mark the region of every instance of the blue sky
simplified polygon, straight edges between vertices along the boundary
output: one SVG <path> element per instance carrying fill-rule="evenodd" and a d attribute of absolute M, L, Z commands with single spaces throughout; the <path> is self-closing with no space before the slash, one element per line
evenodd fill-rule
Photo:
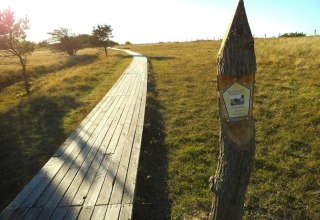
<path fill-rule="evenodd" d="M 93 26 L 99 24 L 110 24 L 113 28 L 114 40 L 121 43 L 128 41 L 135 43 L 149 43 L 163 41 L 180 41 L 202 39 L 216 39 L 222 37 L 233 14 L 238 0 L 92 0 L 88 1 L 82 0 L 0 0 L 0 10 L 10 8 L 14 11 L 17 18 L 27 15 L 30 20 L 31 27 L 28 33 L 28 39 L 35 41 L 40 41 L 48 38 L 47 32 L 60 27 L 69 28 L 74 32 L 90 34 Z M 244 0 L 250 25 L 253 33 L 256 37 L 264 37 L 264 33 L 269 37 L 288 32 L 304 32 L 311 36 L 316 28 L 320 35 L 320 0 Z"/>

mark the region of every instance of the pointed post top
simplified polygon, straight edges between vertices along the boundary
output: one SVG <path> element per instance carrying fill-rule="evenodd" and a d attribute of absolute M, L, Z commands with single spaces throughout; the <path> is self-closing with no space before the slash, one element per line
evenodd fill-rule
<path fill-rule="evenodd" d="M 218 74 L 224 76 L 239 76 L 248 74 L 252 74 L 256 72 L 256 60 L 254 48 L 254 41 L 248 21 L 245 9 L 243 0 L 239 0 L 239 2 L 233 18 L 227 30 L 222 43 L 218 56 Z"/>

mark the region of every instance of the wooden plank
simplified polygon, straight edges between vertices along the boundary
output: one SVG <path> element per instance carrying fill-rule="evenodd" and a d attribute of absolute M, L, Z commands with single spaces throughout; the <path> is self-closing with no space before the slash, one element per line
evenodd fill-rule
<path fill-rule="evenodd" d="M 121 205 L 109 205 L 108 208 L 107 212 L 104 219 L 107 220 L 118 220 L 119 215 L 121 207 Z"/>
<path fill-rule="evenodd" d="M 91 220 L 97 220 L 104 219 L 107 211 L 108 207 L 107 205 L 102 205 L 104 206 L 96 206 L 94 207 L 94 211 L 91 217 Z"/>
<path fill-rule="evenodd" d="M 137 175 L 138 166 L 139 162 L 141 145 L 142 135 L 144 116 L 144 106 L 145 101 L 143 97 L 142 103 L 140 109 L 138 120 L 137 129 L 134 137 L 134 141 L 130 160 L 130 163 L 124 189 L 123 201 L 121 202 L 126 204 L 129 203 L 133 203 L 134 195 L 135 191 L 135 187 Z"/>
<path fill-rule="evenodd" d="M 107 173 L 101 188 L 101 190 L 96 204 L 100 205 L 104 205 L 108 204 L 110 196 L 114 182 L 115 177 L 118 170 L 118 168 L 123 150 L 123 148 L 119 147 L 118 147 L 115 152 L 114 156 L 113 157 Z"/>
<path fill-rule="evenodd" d="M 101 189 L 103 183 L 110 164 L 112 157 L 113 156 L 107 155 L 106 154 L 102 162 L 91 186 L 89 190 L 83 206 L 91 206 L 95 205 Z"/>
<path fill-rule="evenodd" d="M 68 146 L 68 142 L 69 144 L 75 137 L 79 131 L 78 130 L 77 132 L 78 128 L 82 128 L 93 118 L 95 118 L 95 116 L 100 114 L 101 110 L 107 106 L 104 106 L 110 102 L 110 98 L 115 96 L 115 93 L 121 89 L 122 89 L 121 84 L 122 81 L 125 80 L 126 76 L 125 74 L 122 74 L 116 82 L 108 92 L 102 99 L 92 110 L 87 116 L 81 123 L 78 127 L 75 132 L 73 132 L 67 140 L 62 145 L 54 155 L 54 157 L 58 157 L 61 156 Z"/>
<path fill-rule="evenodd" d="M 86 126 L 86 124 L 90 122 L 90 121 L 94 121 L 99 114 L 101 113 L 102 109 L 106 108 L 107 107 L 106 105 L 110 104 L 111 106 L 112 102 L 111 99 L 114 98 L 113 95 L 119 88 L 117 85 L 114 85 L 112 88 L 103 98 L 92 110 L 88 115 L 80 124 L 78 127 L 69 137 L 62 145 L 54 155 L 56 157 L 58 157 L 62 155 L 65 151 L 71 142 L 73 141 L 82 128 Z M 119 83 L 123 78 L 123 76 L 121 76 L 119 80 L 118 80 L 116 84 Z"/>
<path fill-rule="evenodd" d="M 94 210 L 94 207 L 90 206 L 92 207 L 83 207 L 77 219 L 80 220 L 87 220 L 91 219 L 91 216 Z"/>
<path fill-rule="evenodd" d="M 134 57 L 133 61 L 111 89 L 95 107 L 61 146 L 55 154 L 0 215 L 0 219 L 7 219 L 11 217 L 35 219 L 62 219 L 65 215 L 65 219 L 88 219 L 106 215 L 106 219 L 130 218 L 131 214 L 130 208 L 131 204 L 106 206 L 109 201 L 113 203 L 121 203 L 123 189 L 130 185 L 127 180 L 135 181 L 139 156 L 138 142 L 141 142 L 141 135 L 137 134 L 142 129 L 140 116 L 144 117 L 144 108 L 141 112 L 138 106 L 145 105 L 146 87 L 147 74 L 146 65 L 146 58 Z M 76 205 L 83 204 L 84 208 L 80 206 L 63 207 L 70 204 Z M 121 209 L 125 212 L 120 217 L 118 213 Z M 114 182 L 120 183 L 114 187 Z M 132 170 L 132 174 L 126 174 Z"/>
<path fill-rule="evenodd" d="M 50 219 L 53 220 L 59 220 L 64 219 L 64 218 L 68 211 L 69 207 L 57 207 Z"/>
<path fill-rule="evenodd" d="M 52 158 L 49 160 L 50 164 L 49 166 L 44 166 L 39 172 L 42 178 L 38 180 L 33 187 L 33 188 L 30 194 L 20 206 L 21 207 L 32 207 L 34 203 L 35 202 L 46 187 L 51 181 L 63 164 L 65 162 L 59 158 Z"/>
<path fill-rule="evenodd" d="M 114 179 L 117 174 L 118 169 L 121 157 L 123 150 L 123 145 L 119 146 L 121 147 L 117 147 L 114 156 L 114 158 L 111 163 L 109 168 L 108 173 L 105 179 L 101 190 L 100 195 L 98 199 L 97 204 L 102 205 L 108 204 L 114 182 Z M 121 135 L 122 141 L 121 139 L 120 144 L 126 139 L 126 136 L 125 135 Z M 126 127 L 128 127 L 129 129 L 128 122 Z M 133 107 L 133 105 L 131 105 L 131 110 Z M 131 115 L 129 118 L 131 122 Z M 111 152 L 109 149 L 108 150 L 108 152 Z"/>
<path fill-rule="evenodd" d="M 10 220 L 18 220 L 23 219 L 23 215 L 24 217 L 27 212 L 28 212 L 29 208 L 20 208 L 16 209 L 14 213 L 10 216 Z M 2 220 L 2 218 L 0 219 Z"/>
<path fill-rule="evenodd" d="M 36 187 L 34 191 L 33 189 L 31 196 L 30 195 L 24 203 L 23 203 L 22 207 L 29 207 L 33 206 L 33 205 L 38 198 L 42 192 L 47 186 L 54 175 L 49 175 L 51 176 L 43 177 L 48 181 L 38 181 L 38 185 Z M 71 153 L 74 148 L 77 148 L 77 144 L 81 141 L 80 136 L 85 136 L 87 132 L 85 130 L 87 129 L 83 128 L 85 129 L 82 129 L 77 138 L 73 140 L 72 145 L 72 147 L 68 148 L 68 151 L 66 151 L 67 153 L 62 155 L 61 157 L 62 161 L 60 161 L 60 166 L 59 168 L 62 166 L 63 162 L 68 160 L 70 155 L 72 155 Z M 92 125 L 92 120 L 90 124 L 89 122 L 87 125 L 88 126 Z M 59 170 L 59 169 L 56 169 L 56 171 Z M 55 187 L 52 188 L 55 189 Z"/>
<path fill-rule="evenodd" d="M 138 98 L 135 106 L 133 106 L 132 111 L 133 111 L 132 116 L 133 114 L 132 120 L 130 125 L 130 129 L 128 133 L 127 137 L 121 139 L 121 143 L 119 140 L 119 144 L 124 146 L 124 150 L 121 159 L 114 186 L 112 192 L 109 204 L 117 204 L 121 203 L 125 181 L 127 174 L 133 143 L 134 137 L 134 135 L 136 131 L 138 119 L 141 103 L 141 97 L 140 99 L 142 92 L 140 88 L 140 91 L 136 98 Z"/>
<path fill-rule="evenodd" d="M 0 219 L 8 219 L 15 210 L 20 207 L 27 197 L 28 198 L 33 191 L 40 183 L 47 181 L 47 178 L 49 175 L 50 170 L 53 174 L 59 167 L 60 162 L 59 158 L 51 158 L 44 166 L 32 179 L 22 190 L 6 208 L 1 212 Z"/>
<path fill-rule="evenodd" d="M 54 207 L 58 205 L 61 199 L 65 194 L 66 191 L 68 190 L 71 183 L 79 170 L 91 148 L 90 147 L 92 140 L 95 140 L 97 135 L 96 133 L 93 133 L 87 142 L 83 141 L 83 146 L 79 147 L 80 153 L 79 153 L 71 167 L 65 175 L 63 179 L 59 184 L 57 189 L 52 195 L 48 201 L 45 205 L 47 207 L 52 206 Z M 91 132 L 94 132 L 95 127 L 92 127 Z M 117 105 L 122 100 L 117 100 L 119 101 L 115 104 Z"/>
<path fill-rule="evenodd" d="M 67 158 L 66 161 L 63 166 L 59 171 L 58 173 L 53 179 L 51 183 L 47 188 L 37 203 L 37 206 L 42 206 L 46 204 L 52 196 L 53 194 L 56 190 L 58 186 L 60 186 L 62 179 L 64 179 L 66 174 L 70 174 L 70 169 L 71 165 L 77 166 L 78 165 L 74 165 L 74 159 L 70 158 Z M 85 151 L 83 149 L 87 143 L 85 142 L 89 139 L 84 139 L 79 146 L 75 146 L 75 148 L 70 155 L 72 156 L 70 157 L 78 158 L 78 154 L 79 155 Z M 97 117 L 95 123 L 97 124 L 100 120 L 101 122 L 100 117 Z M 93 131 L 95 125 L 93 122 L 91 129 L 92 127 L 91 131 Z M 117 104 L 118 100 L 115 100 L 115 102 L 113 102 L 113 106 Z M 58 192 L 59 194 L 63 193 L 60 187 Z M 88 135 L 87 136 L 92 138 L 92 136 Z M 109 112 L 104 113 L 107 115 L 108 113 Z M 73 148 L 71 148 L 67 150 L 71 150 Z M 112 105 L 110 109 L 112 110 Z"/>
<path fill-rule="evenodd" d="M 130 162 L 127 179 L 125 184 L 124 191 L 123 199 L 122 203 L 133 203 L 135 191 L 135 187 L 137 175 L 138 166 L 139 162 L 141 146 L 143 128 L 145 111 L 146 99 L 146 95 L 143 95 L 142 98 L 138 120 L 136 131 L 134 139 L 133 147 L 131 155 Z M 144 89 L 143 93 L 146 93 L 146 89 Z"/>
<path fill-rule="evenodd" d="M 98 153 L 92 159 L 93 160 L 90 166 L 89 166 L 85 169 L 88 169 L 86 176 L 84 177 L 85 181 L 82 182 L 76 195 L 74 199 L 73 200 L 72 205 L 79 205 L 83 204 L 84 200 L 84 198 L 86 198 L 88 192 L 97 171 L 105 154 L 106 148 L 100 148 Z M 105 134 L 107 133 L 108 127 L 106 126 L 104 127 L 105 131 L 101 131 Z M 98 144 L 97 142 L 98 147 L 102 143 L 103 139 L 100 139 Z M 89 157 L 86 161 L 89 161 L 90 159 Z M 110 126 L 111 124 L 111 120 L 109 124 Z"/>
<path fill-rule="evenodd" d="M 143 92 L 140 108 L 137 126 L 134 141 L 133 147 L 130 160 L 130 163 L 123 193 L 124 193 L 122 203 L 128 204 L 129 203 L 133 203 L 137 173 L 139 161 L 141 144 L 142 135 L 144 119 L 145 111 L 146 100 L 147 86 L 147 68 L 145 67 L 142 73 L 144 79 L 142 81 L 143 84 L 142 89 L 142 94 Z M 142 61 L 146 64 L 147 60 L 146 59 Z M 148 65 L 144 65 L 142 66 L 147 66 Z"/>
<path fill-rule="evenodd" d="M 37 218 L 40 213 L 42 209 L 43 208 L 30 208 L 28 212 L 23 218 L 25 220 L 33 220 Z"/>
<path fill-rule="evenodd" d="M 75 220 L 77 219 L 80 212 L 82 208 L 81 206 L 72 206 L 74 207 L 69 207 L 66 215 L 64 218 L 64 220 Z"/>
<path fill-rule="evenodd" d="M 56 206 L 47 206 L 43 207 L 38 217 L 38 219 L 50 219 L 54 212 L 55 212 Z"/>
<path fill-rule="evenodd" d="M 66 195 L 70 195 L 72 196 L 76 195 L 74 202 L 71 203 L 73 205 L 78 205 L 82 204 L 84 199 L 82 198 L 85 198 L 88 191 L 93 180 L 95 172 L 98 170 L 98 167 L 94 168 L 93 172 L 88 172 L 87 171 L 91 166 L 91 162 L 94 158 L 95 153 L 89 154 L 91 156 L 90 158 L 86 158 L 86 167 L 82 167 L 79 169 L 83 169 L 83 173 L 87 172 L 88 176 L 85 177 L 86 180 L 83 185 L 82 185 L 83 175 L 79 175 L 79 172 L 71 184 L 66 194 Z M 114 122 L 117 122 L 118 118 L 120 118 L 122 111 L 126 111 L 126 103 L 123 104 L 125 105 L 121 105 L 116 113 L 117 113 L 114 118 Z M 76 194 L 77 191 L 76 191 L 80 186 L 81 183 L 82 187 L 81 189 L 80 187 L 80 192 Z M 130 87 L 131 82 L 133 81 L 128 81 L 127 87 Z M 103 126 L 107 129 L 106 130 L 105 132 L 99 132 L 105 134 L 106 133 L 108 126 Z M 66 205 L 71 204 L 69 203 L 63 203 L 60 205 Z M 100 144 L 100 142 L 99 142 L 96 147 L 98 148 Z M 101 162 L 102 158 L 100 155 L 100 160 Z M 111 126 L 109 130 L 111 130 L 112 132 Z M 109 118 L 112 120 L 112 117 Z M 71 192 L 69 191 L 74 190 Z"/>
<path fill-rule="evenodd" d="M 111 138 L 107 152 L 107 154 L 113 154 L 117 145 L 117 144 L 119 140 L 120 134 L 121 134 L 124 122 L 125 121 L 121 121 L 118 125 L 116 129 L 115 133 Z M 134 91 L 138 91 L 139 89 L 140 84 L 138 80 L 138 78 L 136 78 L 134 87 L 132 87 L 133 92 Z M 132 99 L 136 100 L 136 97 L 133 97 L 129 96 L 129 99 L 132 100 Z M 125 133 L 122 134 L 125 135 Z"/>
<path fill-rule="evenodd" d="M 90 172 L 89 175 L 91 176 L 88 182 L 86 181 L 81 189 L 81 190 L 77 195 L 77 196 L 72 204 L 74 205 L 78 205 L 83 203 L 83 198 L 85 198 L 88 191 L 90 187 L 90 182 L 94 181 L 93 180 L 94 174 L 93 176 Z M 114 118 L 110 117 L 109 120 L 113 120 L 113 123 L 111 124 L 115 125 L 117 124 L 119 119 L 121 118 L 122 112 L 126 107 L 126 105 L 125 100 L 121 106 L 120 105 L 117 111 L 113 111 L 116 113 Z M 111 126 L 108 133 L 113 133 L 112 130 Z M 74 189 L 76 188 L 72 185 L 69 189 Z M 131 82 L 132 81 L 128 81 L 129 85 L 128 83 L 127 87 L 131 87 L 129 86 Z M 92 171 L 94 172 L 98 169 L 97 165 L 95 170 Z M 69 194 L 74 195 L 73 193 L 69 193 Z M 101 160 L 103 159 L 100 156 Z M 66 204 L 61 204 L 64 205 L 68 205 Z M 106 146 L 102 146 L 102 148 L 104 147 Z M 87 178 L 86 180 L 88 180 Z M 79 178 L 80 180 L 80 177 Z"/>
<path fill-rule="evenodd" d="M 59 187 L 59 190 L 57 194 L 56 192 L 53 196 L 54 199 L 51 198 L 49 202 L 46 206 L 49 207 L 55 207 L 58 203 L 59 202 L 61 197 L 63 196 L 60 194 L 64 193 L 59 191 L 61 191 L 61 187 Z M 48 210 L 52 211 L 54 210 L 50 209 Z M 81 151 L 82 153 L 84 152 L 82 151 Z"/>
<path fill-rule="evenodd" d="M 131 220 L 132 216 L 133 205 L 131 204 L 123 204 L 122 206 L 121 204 L 120 217 L 119 215 L 119 220 Z"/>
<path fill-rule="evenodd" d="M 92 182 L 95 174 L 98 169 L 100 162 L 103 158 L 106 149 L 102 148 L 101 147 L 102 151 L 97 162 L 92 167 L 90 161 L 92 161 L 93 160 L 95 155 L 93 153 L 91 158 L 86 158 L 86 162 L 87 166 L 85 167 L 81 167 L 84 171 L 85 172 L 89 170 L 91 167 L 91 172 L 87 172 L 86 176 L 85 177 L 86 182 L 80 183 L 78 180 L 79 186 L 79 193 L 76 193 L 76 196 L 71 204 L 74 205 L 79 205 L 83 203 Z M 119 123 L 117 122 L 118 118 L 120 118 L 120 122 L 122 120 L 123 116 L 127 110 L 126 111 L 128 103 L 125 103 L 126 99 L 118 112 L 117 110 L 117 114 L 120 117 L 115 116 L 114 120 L 116 119 L 113 124 Z M 102 144 L 102 140 L 101 138 L 99 142 L 96 146 L 97 149 L 99 149 L 101 142 Z M 79 181 L 82 177 L 83 180 L 83 176 L 77 176 L 75 179 L 78 177 Z M 106 129 L 107 130 L 102 133 L 106 134 L 108 129 L 107 128 L 109 127 L 105 127 Z M 112 132 L 112 125 L 109 130 Z M 76 183 L 73 187 L 77 187 Z M 111 126 L 111 122 L 110 120 L 110 124 Z"/>

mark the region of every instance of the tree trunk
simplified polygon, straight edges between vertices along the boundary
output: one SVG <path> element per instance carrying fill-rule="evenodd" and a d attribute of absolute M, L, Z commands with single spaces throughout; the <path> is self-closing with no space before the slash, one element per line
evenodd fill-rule
<path fill-rule="evenodd" d="M 252 112 L 253 103 L 254 82 L 256 67 L 256 61 L 254 49 L 254 42 L 245 11 L 243 0 L 239 0 L 238 6 L 234 16 L 225 36 L 220 50 L 218 56 L 218 63 L 217 67 L 218 77 L 219 106 L 220 120 L 220 152 L 217 169 L 214 179 L 211 179 L 211 188 L 214 193 L 212 206 L 212 210 L 210 218 L 216 220 L 240 220 L 243 215 L 243 207 L 247 188 L 253 167 L 255 152 L 255 125 Z"/>
<path fill-rule="evenodd" d="M 104 47 L 105 55 L 108 56 L 107 47 Z"/>
<path fill-rule="evenodd" d="M 214 197 L 212 205 L 212 219 L 219 220 L 238 220 L 242 218 L 243 214 L 243 206 L 246 192 L 253 166 L 255 151 L 255 128 L 253 119 L 249 119 L 247 129 L 250 129 L 252 133 L 251 139 L 245 148 L 248 150 L 241 150 L 244 148 L 234 143 L 226 134 L 227 122 L 221 122 L 220 145 L 220 152 L 218 165 L 212 190 L 214 193 Z"/>
<path fill-rule="evenodd" d="M 27 96 L 30 96 L 31 95 L 30 88 L 29 77 L 28 79 L 26 64 L 26 60 L 24 60 L 20 55 L 19 60 L 20 58 L 20 63 L 22 67 L 22 74 L 25 85 L 25 89 Z"/>

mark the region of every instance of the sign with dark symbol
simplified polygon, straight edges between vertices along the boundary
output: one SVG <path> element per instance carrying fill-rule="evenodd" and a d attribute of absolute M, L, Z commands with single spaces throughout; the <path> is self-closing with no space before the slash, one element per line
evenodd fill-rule
<path fill-rule="evenodd" d="M 223 96 L 224 105 L 227 111 L 227 113 L 230 118 L 248 116 L 249 114 L 251 95 L 251 90 L 243 85 L 237 82 L 233 84 L 223 92 L 222 96 Z"/>

